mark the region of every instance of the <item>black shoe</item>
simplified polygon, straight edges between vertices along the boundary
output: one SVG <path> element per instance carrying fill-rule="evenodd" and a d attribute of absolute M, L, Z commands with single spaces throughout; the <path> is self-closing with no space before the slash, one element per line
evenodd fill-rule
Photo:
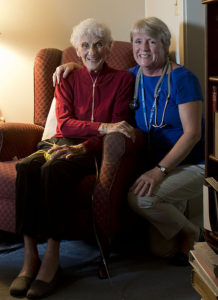
<path fill-rule="evenodd" d="M 18 297 L 22 297 L 26 296 L 26 294 L 28 290 L 31 285 L 31 284 L 34 280 L 37 274 L 41 264 L 41 263 L 39 260 L 39 264 L 33 277 L 24 276 L 16 277 L 13 281 L 9 289 L 10 293 L 11 296 Z"/>
<path fill-rule="evenodd" d="M 48 283 L 40 280 L 34 280 L 31 285 L 26 295 L 27 298 L 32 299 L 37 299 L 42 298 L 52 293 L 55 289 L 59 281 L 61 274 L 61 268 L 59 267 L 53 279 L 49 282 Z"/>
<path fill-rule="evenodd" d="M 19 276 L 21 277 L 16 277 L 12 283 L 9 290 L 10 291 L 10 295 L 16 297 L 25 297 L 28 290 L 30 286 L 34 279 L 34 276 L 33 278 L 24 276 Z"/>
<path fill-rule="evenodd" d="M 177 252 L 170 260 L 170 264 L 174 265 L 175 266 L 190 266 L 189 261 L 188 255 L 182 252 Z"/>

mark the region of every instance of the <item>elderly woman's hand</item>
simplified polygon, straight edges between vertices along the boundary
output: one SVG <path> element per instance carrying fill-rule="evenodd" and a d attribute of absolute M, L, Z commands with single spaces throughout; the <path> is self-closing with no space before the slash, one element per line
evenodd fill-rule
<path fill-rule="evenodd" d="M 46 154 L 45 152 L 45 157 L 47 161 L 49 160 L 53 160 L 57 158 L 69 159 L 70 157 L 78 155 L 82 155 L 86 153 L 86 149 L 84 145 L 82 144 L 78 144 L 80 145 L 69 145 L 55 146 L 50 149 Z"/>
<path fill-rule="evenodd" d="M 164 174 L 159 170 L 160 169 L 156 167 L 146 172 L 139 177 L 134 183 L 131 187 L 130 189 L 134 194 L 139 196 L 142 197 L 146 195 L 148 196 L 152 196 L 152 193 L 154 188 L 157 184 L 158 183 L 164 179 Z"/>
<path fill-rule="evenodd" d="M 101 123 L 98 129 L 99 133 L 106 134 L 108 134 L 114 132 L 119 132 L 123 134 L 129 138 L 131 138 L 134 143 L 135 139 L 135 132 L 134 128 L 125 121 L 120 121 L 122 122 L 112 123 Z"/>
<path fill-rule="evenodd" d="M 63 78 L 65 78 L 69 75 L 72 70 L 81 68 L 81 65 L 78 64 L 74 62 L 70 62 L 65 64 L 58 66 L 60 67 L 57 67 L 55 72 L 53 74 L 53 86 L 55 86 L 56 82 L 59 84 L 61 76 L 62 74 Z"/>

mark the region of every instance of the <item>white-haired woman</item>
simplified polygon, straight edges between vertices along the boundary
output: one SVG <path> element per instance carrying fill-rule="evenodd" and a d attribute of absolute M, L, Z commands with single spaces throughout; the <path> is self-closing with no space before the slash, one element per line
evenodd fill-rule
<path fill-rule="evenodd" d="M 145 171 L 135 182 L 130 189 L 129 198 L 129 205 L 133 210 L 147 219 L 157 230 L 157 234 L 151 236 L 150 244 L 152 251 L 161 256 L 173 256 L 172 263 L 178 265 L 188 265 L 188 253 L 194 242 L 202 238 L 200 228 L 188 220 L 184 214 L 188 201 L 202 197 L 202 189 L 204 178 L 204 124 L 202 114 L 202 93 L 198 80 L 195 75 L 184 67 L 170 60 L 169 55 L 169 50 L 171 35 L 167 25 L 159 19 L 154 17 L 150 17 L 139 20 L 135 23 L 131 31 L 131 38 L 134 57 L 138 65 L 129 70 L 134 76 L 137 82 L 135 91 L 137 95 L 131 105 L 135 110 L 136 126 L 148 134 L 148 150 Z M 75 65 L 63 65 L 53 78 L 59 81 L 61 72 L 66 77 Z M 173 243 L 179 240 L 179 244 Z"/>
<path fill-rule="evenodd" d="M 68 212 L 77 207 L 73 197 L 76 187 L 84 176 L 95 172 L 95 156 L 101 155 L 103 135 L 116 130 L 134 139 L 134 129 L 125 121 L 129 121 L 129 111 L 128 104 L 132 96 L 134 78 L 129 72 L 112 69 L 104 62 L 109 53 L 112 43 L 110 30 L 103 24 L 99 23 L 93 19 L 86 19 L 73 28 L 71 41 L 83 63 L 83 68 L 74 71 L 66 80 L 62 80 L 55 88 L 57 127 L 55 136 L 48 140 L 40 142 L 38 146 L 39 151 L 23 159 L 17 166 L 16 197 L 18 229 L 24 236 L 24 264 L 19 274 L 10 286 L 10 293 L 14 296 L 26 296 L 30 298 L 40 298 L 52 292 L 56 285 L 60 274 L 59 248 L 61 239 L 65 236 L 70 216 Z M 47 239 L 47 247 L 41 263 L 40 263 L 37 246 L 37 236 L 43 234 Z M 75 227 L 70 230 L 77 230 Z"/>

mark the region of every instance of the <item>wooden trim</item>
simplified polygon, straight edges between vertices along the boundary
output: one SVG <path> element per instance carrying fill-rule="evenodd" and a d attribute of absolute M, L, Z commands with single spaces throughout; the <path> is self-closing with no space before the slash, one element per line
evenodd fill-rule
<path fill-rule="evenodd" d="M 210 3 L 215 2 L 213 3 L 218 2 L 218 0 L 202 0 L 202 2 L 200 3 L 205 4 Z"/>

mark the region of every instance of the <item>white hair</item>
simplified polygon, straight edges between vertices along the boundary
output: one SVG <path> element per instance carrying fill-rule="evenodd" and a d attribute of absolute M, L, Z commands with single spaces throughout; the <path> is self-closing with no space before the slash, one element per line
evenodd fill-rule
<path fill-rule="evenodd" d="M 106 44 L 105 46 L 109 48 L 110 49 L 113 40 L 111 35 L 111 31 L 110 30 L 105 24 L 97 22 L 95 19 L 89 18 L 81 22 L 73 28 L 73 29 L 70 40 L 72 44 L 75 48 L 79 47 L 81 43 L 81 39 L 82 39 L 84 35 L 93 35 L 98 37 L 102 39 Z"/>

